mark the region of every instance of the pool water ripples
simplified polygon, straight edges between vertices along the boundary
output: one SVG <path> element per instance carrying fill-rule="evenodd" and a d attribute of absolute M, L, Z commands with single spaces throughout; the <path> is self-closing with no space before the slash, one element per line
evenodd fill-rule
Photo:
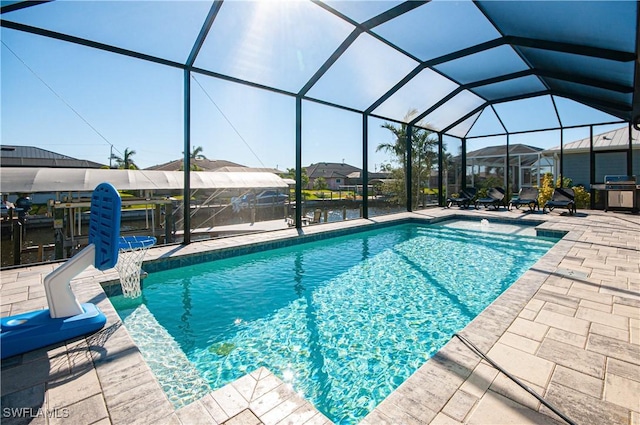
<path fill-rule="evenodd" d="M 203 380 L 214 390 L 264 365 L 335 422 L 346 424 L 357 423 L 505 290 L 552 246 L 555 240 L 472 231 L 438 225 L 433 226 L 406 224 L 303 245 L 151 274 L 146 280 L 141 301 L 178 343 Z M 139 338 L 129 327 L 128 319 L 124 321 L 137 344 Z M 116 297 L 112 300 L 117 309 L 120 300 Z M 162 371 L 154 370 L 162 383 Z M 199 392 L 192 396 L 192 401 L 203 395 Z M 132 308 L 119 313 L 126 317 Z M 179 379 L 172 373 L 170 380 Z"/>

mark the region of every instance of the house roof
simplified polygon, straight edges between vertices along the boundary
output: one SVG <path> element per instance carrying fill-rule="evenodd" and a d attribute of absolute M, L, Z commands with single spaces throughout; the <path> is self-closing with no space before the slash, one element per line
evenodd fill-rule
<path fill-rule="evenodd" d="M 628 126 L 624 126 L 617 129 L 607 132 L 594 135 L 593 140 L 593 144 L 594 150 L 604 150 L 627 149 L 629 145 L 629 139 Z M 590 136 L 582 139 L 563 144 L 563 149 L 564 153 L 590 152 Z M 632 143 L 633 149 L 640 149 L 640 132 L 632 128 Z M 544 154 L 548 154 L 560 152 L 560 145 L 546 150 L 545 149 Z"/>
<path fill-rule="evenodd" d="M 92 161 L 77 159 L 72 157 L 36 147 L 28 146 L 1 145 L 0 150 L 0 166 L 5 167 L 44 167 L 67 168 L 100 168 L 106 165 L 100 164 Z"/>
<path fill-rule="evenodd" d="M 309 178 L 317 178 L 321 177 L 325 178 L 346 178 L 351 173 L 356 171 L 360 172 L 361 169 L 351 165 L 344 163 L 322 162 L 317 163 L 305 167 Z"/>
<path fill-rule="evenodd" d="M 205 171 L 214 171 L 226 167 L 240 167 L 247 168 L 242 165 L 230 161 L 224 160 L 195 159 L 192 159 L 190 164 L 196 165 Z M 173 171 L 178 171 L 183 169 L 183 159 L 176 160 L 146 168 L 148 170 Z"/>

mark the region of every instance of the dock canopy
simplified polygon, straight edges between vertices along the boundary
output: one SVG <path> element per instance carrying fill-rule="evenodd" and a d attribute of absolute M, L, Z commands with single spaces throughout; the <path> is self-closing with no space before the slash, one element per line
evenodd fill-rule
<path fill-rule="evenodd" d="M 180 171 L 163 171 L 141 170 L 42 168 L 13 168 L 1 167 L 0 172 L 0 192 L 5 193 L 27 193 L 69 191 L 89 192 L 94 190 L 97 185 L 103 182 L 110 182 L 117 190 L 180 190 L 184 188 L 184 173 Z M 288 188 L 287 182 L 273 173 L 261 172 L 190 172 L 190 189 L 263 189 Z"/>

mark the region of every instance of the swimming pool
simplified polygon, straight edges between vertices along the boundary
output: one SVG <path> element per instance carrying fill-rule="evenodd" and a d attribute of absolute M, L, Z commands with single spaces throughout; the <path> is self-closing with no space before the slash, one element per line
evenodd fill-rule
<path fill-rule="evenodd" d="M 554 244 L 557 239 L 539 238 L 525 232 L 498 233 L 466 229 L 464 225 L 448 224 L 436 225 L 406 224 L 150 274 L 144 283 L 143 296 L 137 300 L 111 298 L 131 335 L 175 406 L 186 404 L 264 365 L 336 423 L 357 423 L 508 287 Z"/>

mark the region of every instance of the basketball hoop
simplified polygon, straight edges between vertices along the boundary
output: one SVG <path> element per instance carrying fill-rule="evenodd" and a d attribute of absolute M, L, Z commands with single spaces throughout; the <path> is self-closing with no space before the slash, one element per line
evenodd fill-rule
<path fill-rule="evenodd" d="M 135 298 L 141 295 L 140 277 L 141 271 L 141 267 L 146 251 L 156 243 L 156 238 L 149 236 L 122 236 L 119 241 L 119 248 L 118 261 L 115 267 L 119 274 L 123 294 L 125 298 Z"/>

